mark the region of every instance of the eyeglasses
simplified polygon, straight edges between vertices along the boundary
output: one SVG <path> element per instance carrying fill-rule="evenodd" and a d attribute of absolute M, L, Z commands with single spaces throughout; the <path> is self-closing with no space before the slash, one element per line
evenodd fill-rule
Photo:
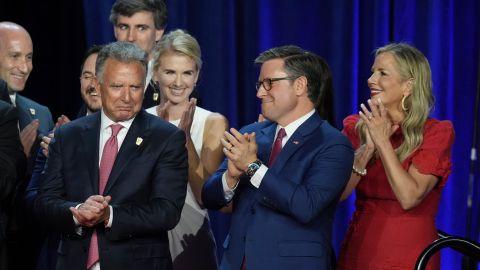
<path fill-rule="evenodd" d="M 265 78 L 264 80 L 256 82 L 256 90 L 258 91 L 260 88 L 260 86 L 264 86 L 263 87 L 266 91 L 270 91 L 272 88 L 272 83 L 276 81 L 285 80 L 294 80 L 300 77 L 301 76 L 286 76 L 288 77 L 274 78 Z"/>

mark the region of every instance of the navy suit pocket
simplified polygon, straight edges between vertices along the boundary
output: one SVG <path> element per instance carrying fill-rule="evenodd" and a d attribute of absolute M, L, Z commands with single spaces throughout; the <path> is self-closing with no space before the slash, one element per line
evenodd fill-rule
<path fill-rule="evenodd" d="M 160 244 L 151 244 L 149 245 L 134 245 L 132 246 L 133 250 L 133 255 L 135 259 L 154 258 L 154 257 L 158 258 L 165 257 L 169 256 L 168 245 Z"/>
<path fill-rule="evenodd" d="M 328 249 L 323 244 L 319 242 L 297 241 L 285 241 L 279 243 L 278 248 L 280 256 L 285 257 L 323 257 Z"/>

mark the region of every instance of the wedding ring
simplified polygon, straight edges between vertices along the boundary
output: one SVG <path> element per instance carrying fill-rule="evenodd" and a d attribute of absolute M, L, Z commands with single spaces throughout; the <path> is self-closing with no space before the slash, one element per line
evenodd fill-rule
<path fill-rule="evenodd" d="M 373 118 L 370 114 L 368 117 L 368 120 L 371 120 Z"/>

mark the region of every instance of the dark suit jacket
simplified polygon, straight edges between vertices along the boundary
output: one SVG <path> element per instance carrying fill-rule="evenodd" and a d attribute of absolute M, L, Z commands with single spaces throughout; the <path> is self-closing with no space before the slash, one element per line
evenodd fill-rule
<path fill-rule="evenodd" d="M 26 158 L 20 141 L 18 127 L 18 118 L 16 108 L 6 102 L 0 101 L 0 269 L 7 269 L 6 245 L 6 231 L 9 220 L 9 215 L 8 210 L 11 210 L 12 196 L 13 198 L 14 191 L 18 184 L 22 179 L 26 164 Z M 3 81 L 0 81 L 0 87 L 2 87 Z"/>
<path fill-rule="evenodd" d="M 348 140 L 337 130 L 332 127 L 315 113 L 294 132 L 285 145 L 274 163 L 268 170 L 257 190 L 244 176 L 235 192 L 230 230 L 224 244 L 224 253 L 220 269 L 240 269 L 244 255 L 246 260 L 246 270 L 269 269 L 323 269 L 334 269 L 332 257 L 331 238 L 333 218 L 338 200 L 350 176 L 354 153 Z M 258 146 L 258 156 L 265 165 L 269 158 L 277 124 L 267 121 L 253 124 L 241 129 L 241 133 L 248 132 L 255 132 Z M 228 164 L 224 161 L 218 171 L 208 179 L 203 188 L 202 199 L 207 208 L 216 209 L 226 204 L 222 186 L 222 176 Z"/>
<path fill-rule="evenodd" d="M 14 190 L 18 183 L 22 178 L 21 176 L 25 169 L 26 159 L 20 140 L 17 123 L 18 121 L 16 108 L 6 102 L 0 101 L 0 212 L 2 212 L 8 208 Z M 0 221 L 0 239 L 2 239 L 4 226 L 3 228 Z"/>
<path fill-rule="evenodd" d="M 151 107 L 156 106 L 160 103 L 160 90 L 153 81 L 154 80 L 151 80 L 148 85 L 146 90 L 145 91 L 142 106 L 143 109 L 147 109 Z M 157 97 L 157 99 L 154 98 Z"/>
<path fill-rule="evenodd" d="M 142 110 L 135 118 L 119 151 L 103 195 L 112 196 L 113 218 L 112 228 L 106 229 L 100 223 L 96 228 L 98 237 L 100 261 L 102 270 L 117 269 L 172 269 L 167 234 L 179 221 L 186 194 L 188 164 L 185 143 L 185 134 L 174 126 Z M 75 230 L 75 226 L 69 207 L 73 207 L 83 202 L 90 196 L 99 193 L 98 189 L 100 112 L 68 123 L 58 128 L 50 145 L 49 154 L 45 175 L 35 206 L 38 215 L 46 225 L 62 234 L 58 250 L 57 269 L 85 270 L 89 244 L 93 230 L 88 228 L 83 228 L 83 235 L 78 235 Z"/>

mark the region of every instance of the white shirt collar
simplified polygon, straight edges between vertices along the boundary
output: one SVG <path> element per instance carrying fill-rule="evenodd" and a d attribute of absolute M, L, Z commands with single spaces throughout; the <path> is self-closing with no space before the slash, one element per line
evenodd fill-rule
<path fill-rule="evenodd" d="M 105 114 L 103 108 L 101 111 L 101 128 L 100 130 L 102 131 L 109 127 L 110 125 L 115 124 L 120 124 L 126 129 L 124 130 L 129 130 L 130 127 L 132 123 L 136 116 L 126 121 L 115 122 L 113 121 Z"/>
<path fill-rule="evenodd" d="M 148 62 L 147 69 L 147 73 L 145 85 L 144 90 L 145 92 L 147 88 L 150 83 L 151 80 L 153 76 L 153 70 L 154 60 L 152 59 L 151 58 Z"/>
<path fill-rule="evenodd" d="M 13 92 L 13 94 L 9 94 L 10 99 L 13 105 L 16 106 L 16 92 Z"/>
<path fill-rule="evenodd" d="M 284 128 L 286 133 L 286 137 L 283 140 L 283 142 L 287 142 L 286 141 L 298 128 L 300 126 L 311 116 L 315 113 L 315 110 L 313 110 L 306 114 L 284 127 L 277 125 L 276 133 L 275 134 L 278 134 L 278 130 L 281 128 Z M 275 136 L 276 139 L 276 135 Z"/>

